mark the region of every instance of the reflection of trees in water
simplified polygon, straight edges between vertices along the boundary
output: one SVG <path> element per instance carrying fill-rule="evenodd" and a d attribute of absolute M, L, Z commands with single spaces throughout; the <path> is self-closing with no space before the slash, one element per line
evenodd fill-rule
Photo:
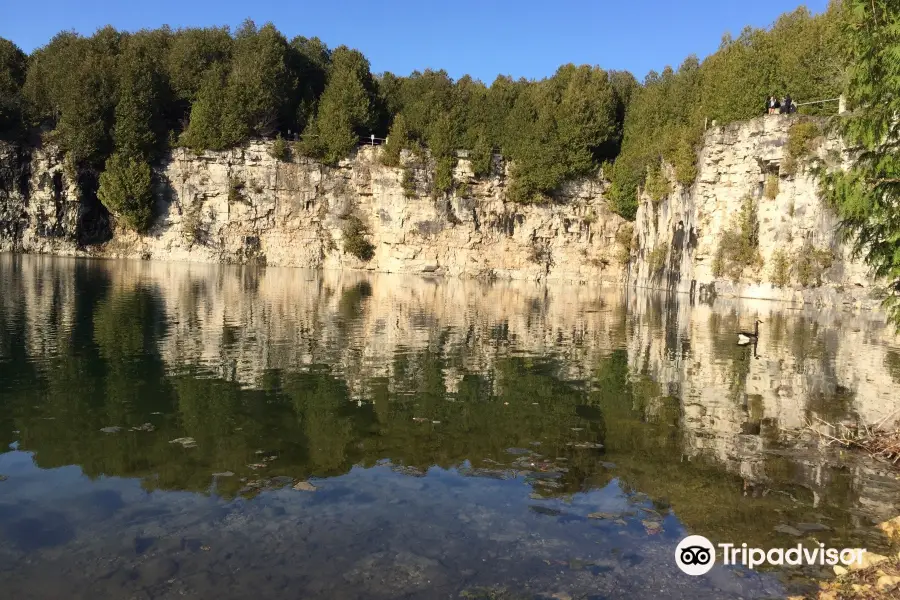
<path fill-rule="evenodd" d="M 216 491 L 228 497 L 242 492 L 249 482 L 279 476 L 295 479 L 342 474 L 357 464 L 369 466 L 385 458 L 419 473 L 433 465 L 456 467 L 468 462 L 481 473 L 533 467 L 558 474 L 557 487 L 541 488 L 542 495 L 563 495 L 600 487 L 616 476 L 628 490 L 647 492 L 660 507 L 670 505 L 691 530 L 739 540 L 770 539 L 772 528 L 781 521 L 815 521 L 806 511 L 813 493 L 795 484 L 808 480 L 807 464 L 762 453 L 757 445 L 734 451 L 763 464 L 767 486 L 790 494 L 746 495 L 744 481 L 707 457 L 686 452 L 682 405 L 676 386 L 664 390 L 648 373 L 629 372 L 627 351 L 615 350 L 597 360 L 590 384 L 571 380 L 566 353 L 589 337 L 575 325 L 563 333 L 572 345 L 541 358 L 504 355 L 516 336 L 503 318 L 460 332 L 423 311 L 415 325 L 429 334 L 422 348 L 399 347 L 385 375 L 371 377 L 361 358 L 351 353 L 349 364 L 338 364 L 329 357 L 343 354 L 371 307 L 371 284 L 351 286 L 337 298 L 336 338 L 304 331 L 303 343 L 324 345 L 327 365 L 266 371 L 252 390 L 198 368 L 177 366 L 178 375 L 167 375 L 156 349 L 165 333 L 161 302 L 149 288 L 112 288 L 102 269 L 78 274 L 74 328 L 59 339 L 62 350 L 45 369 L 36 369 L 21 350 L 25 319 L 7 316 L 2 347 L 19 348 L 0 364 L 0 392 L 0 435 L 35 452 L 40 466 L 80 464 L 88 475 L 108 474 L 143 478 L 146 488 L 209 491 L 213 473 L 231 471 L 235 476 L 217 478 Z M 768 432 L 761 396 L 745 393 L 751 358 L 733 342 L 739 323 L 735 314 L 712 313 L 709 324 L 715 359 L 728 365 L 731 395 L 745 406 L 747 440 Z M 835 351 L 827 330 L 775 319 L 771 336 L 790 341 L 800 360 L 821 362 Z M 677 348 L 677 315 L 658 304 L 647 316 L 664 336 L 667 359 L 685 350 Z M 624 348 L 632 319 L 621 305 L 611 309 L 609 339 L 613 348 Z M 854 498 L 849 477 L 826 476 L 830 505 L 851 505 Z M 529 304 L 529 323 L 544 329 L 549 300 Z M 823 395 L 820 413 L 853 401 L 835 392 Z M 223 323 L 222 344 L 239 344 L 245 332 Z M 194 437 L 197 447 L 186 449 L 169 441 L 181 437 Z M 192 285 L 193 305 L 204 302 L 207 293 Z M 107 435 L 98 430 L 115 424 L 124 430 Z M 155 431 L 129 431 L 147 422 L 153 423 Z M 3 382 L 15 381 L 15 396 Z M 318 295 L 326 297 L 334 293 L 320 288 Z M 188 321 L 199 311 L 185 310 Z"/>
<path fill-rule="evenodd" d="M 893 350 L 888 350 L 885 355 L 884 360 L 884 366 L 894 382 L 900 384 L 900 352 Z"/>

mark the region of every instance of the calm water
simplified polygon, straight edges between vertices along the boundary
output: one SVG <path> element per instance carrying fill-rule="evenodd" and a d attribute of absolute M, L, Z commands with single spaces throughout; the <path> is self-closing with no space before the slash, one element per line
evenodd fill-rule
<path fill-rule="evenodd" d="M 877 318 L 830 311 L 788 310 L 776 303 L 720 301 L 710 305 L 595 289 L 273 269 L 262 270 L 159 263 L 82 261 L 0 255 L 0 532 L 0 588 L 8 598 L 439 598 L 766 598 L 801 588 L 821 572 L 814 568 L 756 572 L 718 567 L 702 578 L 683 576 L 673 562 L 675 544 L 688 533 L 766 548 L 798 544 L 884 548 L 871 524 L 900 514 L 900 483 L 878 463 L 824 450 L 806 424 L 875 422 L 891 414 L 900 400 L 900 345 Z M 765 321 L 757 348 L 737 348 L 734 333 L 758 316 Z"/>

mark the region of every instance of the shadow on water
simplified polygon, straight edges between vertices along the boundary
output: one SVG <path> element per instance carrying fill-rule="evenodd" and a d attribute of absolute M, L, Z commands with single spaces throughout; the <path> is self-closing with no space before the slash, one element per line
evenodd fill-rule
<path fill-rule="evenodd" d="M 687 307 L 655 296 L 623 298 L 582 288 L 567 289 L 333 274 L 70 261 L 0 256 L 0 387 L 0 442 L 15 450 L 0 456 L 0 552 L 18 571 L 0 570 L 0 582 L 24 593 L 51 592 L 53 576 L 39 586 L 34 579 L 57 568 L 95 570 L 105 557 L 117 555 L 112 573 L 87 572 L 76 588 L 111 598 L 136 588 L 208 594 L 222 589 L 207 581 L 221 567 L 246 573 L 226 578 L 234 590 L 293 588 L 315 595 L 382 597 L 540 591 L 655 597 L 661 577 L 673 597 L 718 597 L 724 591 L 760 598 L 818 574 L 814 569 L 698 580 L 681 576 L 669 561 L 678 539 L 689 533 L 761 547 L 822 543 L 878 548 L 871 524 L 896 515 L 899 486 L 878 465 L 823 453 L 804 428 L 811 419 L 864 423 L 880 415 L 898 390 L 898 354 L 876 320 L 780 313 L 771 305 L 712 304 Z M 738 348 L 733 333 L 761 311 L 769 311 L 759 344 Z M 65 546 L 70 559 L 43 554 Z M 285 556 L 308 569 L 288 568 Z"/>

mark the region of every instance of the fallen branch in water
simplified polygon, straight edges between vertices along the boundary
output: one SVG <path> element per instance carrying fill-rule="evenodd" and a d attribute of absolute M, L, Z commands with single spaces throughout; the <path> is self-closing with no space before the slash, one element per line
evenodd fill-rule
<path fill-rule="evenodd" d="M 837 425 L 829 423 L 817 417 L 813 417 L 818 423 L 830 429 L 834 433 L 829 433 L 816 426 L 812 421 L 808 421 L 807 428 L 822 438 L 826 440 L 826 446 L 836 444 L 844 448 L 861 450 L 866 452 L 874 458 L 888 462 L 896 467 L 900 467 L 900 429 L 886 429 L 882 428 L 888 417 L 870 427 L 865 426 L 860 429 L 846 426 L 842 424 Z"/>

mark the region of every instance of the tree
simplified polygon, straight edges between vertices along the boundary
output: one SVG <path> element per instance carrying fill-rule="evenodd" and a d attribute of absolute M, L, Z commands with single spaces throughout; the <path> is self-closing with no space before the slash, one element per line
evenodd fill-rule
<path fill-rule="evenodd" d="M 189 125 L 180 139 L 181 143 L 199 153 L 205 150 L 218 150 L 226 148 L 232 140 L 225 138 L 223 124 L 226 102 L 222 93 L 227 77 L 227 67 L 221 63 L 214 63 L 205 73 L 196 101 L 192 104 Z"/>
<path fill-rule="evenodd" d="M 233 41 L 227 27 L 220 28 L 190 28 L 177 31 L 172 36 L 166 61 L 166 69 L 174 98 L 170 111 L 173 126 L 180 127 L 180 120 L 186 120 L 190 114 L 192 105 L 197 99 L 208 70 L 216 64 L 223 65 L 230 63 L 233 45 Z"/>
<path fill-rule="evenodd" d="M 293 117 L 291 122 L 293 130 L 299 132 L 305 129 L 315 114 L 318 100 L 324 91 L 331 60 L 331 52 L 323 42 L 317 37 L 309 38 L 298 36 L 291 41 L 289 51 L 289 68 L 297 82 L 297 89 L 294 95 L 296 100 L 296 106 L 292 106 Z"/>
<path fill-rule="evenodd" d="M 24 87 L 24 92 L 35 120 L 54 127 L 54 137 L 62 149 L 70 154 L 70 162 L 80 168 L 100 170 L 112 148 L 111 132 L 116 102 L 118 73 L 116 67 L 121 35 L 109 26 L 98 31 L 90 38 L 83 38 L 71 33 L 59 33 L 48 45 L 38 50 L 32 55 Z"/>
<path fill-rule="evenodd" d="M 153 198 L 150 167 L 146 162 L 119 154 L 114 154 L 107 160 L 105 169 L 100 176 L 98 197 L 109 210 L 114 213 L 125 226 L 139 232 L 145 232 L 151 224 L 153 213 Z"/>
<path fill-rule="evenodd" d="M 400 165 L 400 159 L 402 150 L 408 148 L 410 142 L 408 129 L 406 125 L 405 118 L 402 113 L 395 117 L 390 129 L 381 157 L 382 163 L 387 166 L 396 167 Z"/>
<path fill-rule="evenodd" d="M 26 56 L 15 44 L 8 40 L 0 37 L 0 139 L 8 139 L 20 135 L 23 127 L 23 114 L 22 87 L 25 81 L 26 73 Z"/>
<path fill-rule="evenodd" d="M 116 151 L 126 156 L 150 162 L 155 159 L 162 143 L 166 140 L 167 124 L 163 111 L 171 103 L 168 83 L 164 70 L 164 62 L 168 46 L 168 36 L 142 32 L 125 39 L 122 52 L 118 60 L 119 98 L 116 105 L 113 138 Z"/>
<path fill-rule="evenodd" d="M 900 111 L 900 63 L 897 59 L 897 50 L 900 46 L 900 12 L 892 0 L 845 0 L 843 7 L 845 17 L 844 36 L 848 69 L 847 101 L 851 111 L 843 120 L 842 128 L 844 136 L 854 155 L 853 167 L 847 172 L 837 171 L 823 177 L 823 192 L 840 215 L 844 230 L 854 242 L 854 249 L 873 269 L 876 276 L 887 280 L 890 292 L 886 304 L 896 326 L 900 329 L 900 223 L 896 220 L 900 206 L 900 122 L 896 119 Z"/>
<path fill-rule="evenodd" d="M 236 144 L 250 137 L 272 135 L 294 121 L 289 100 L 296 87 L 296 79 L 288 67 L 288 43 L 270 22 L 258 30 L 253 22 L 247 20 L 236 33 L 230 70 L 224 93 L 226 100 L 223 122 L 223 140 L 229 145 Z"/>
<path fill-rule="evenodd" d="M 361 137 L 367 135 L 375 124 L 376 114 L 375 106 L 376 100 L 375 84 L 369 69 L 369 61 L 358 51 L 342 46 L 335 49 L 331 55 L 331 65 L 327 84 L 319 102 L 315 118 L 307 129 L 303 146 L 306 152 L 329 163 L 335 163 L 349 155 Z"/>

